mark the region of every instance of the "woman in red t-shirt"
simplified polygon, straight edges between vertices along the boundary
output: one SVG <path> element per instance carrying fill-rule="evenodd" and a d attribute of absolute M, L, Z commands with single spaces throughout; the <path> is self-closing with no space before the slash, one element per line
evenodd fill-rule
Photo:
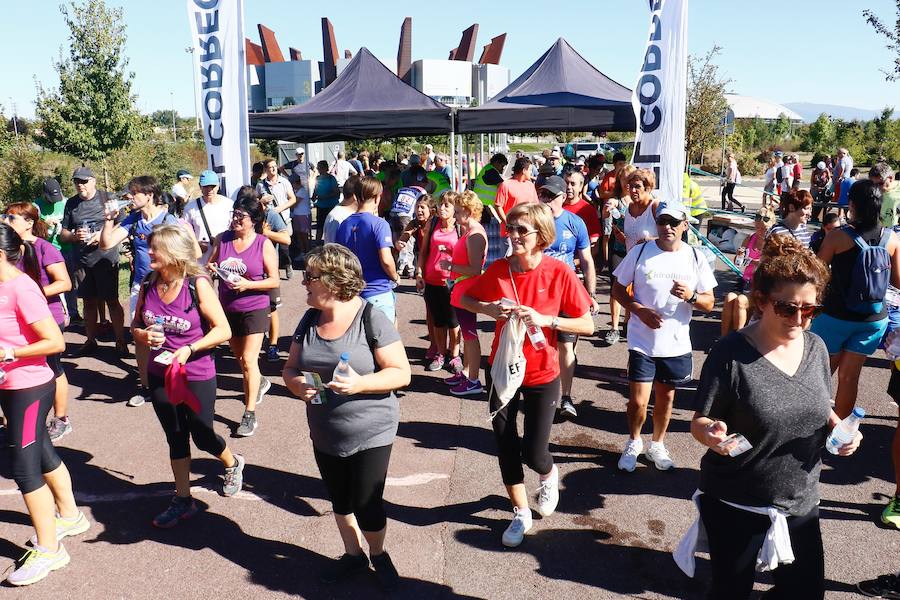
<path fill-rule="evenodd" d="M 510 547 L 518 546 L 533 523 L 524 482 L 523 461 L 539 474 L 541 482 L 538 494 L 538 512 L 545 517 L 553 513 L 558 501 L 558 471 L 549 450 L 550 432 L 561 391 L 557 344 L 557 332 L 589 335 L 594 329 L 590 313 L 591 299 L 573 271 L 560 261 L 542 253 L 555 239 L 554 219 L 548 207 L 540 204 L 521 204 L 508 213 L 507 226 L 513 253 L 509 258 L 495 261 L 471 286 L 462 297 L 462 305 L 468 310 L 489 315 L 498 321 L 489 361 L 492 365 L 503 329 L 509 317 L 514 314 L 528 325 L 539 327 L 546 341 L 540 350 L 528 339 L 524 342 L 523 353 L 526 364 L 523 384 L 510 402 L 504 407 L 495 394 L 491 394 L 490 409 L 494 414 L 493 425 L 502 477 L 513 505 L 514 517 L 503 535 L 503 544 Z M 520 409 L 524 416 L 523 439 L 519 438 L 516 418 Z M 506 298 L 518 305 L 511 308 L 503 306 L 499 300 Z M 560 317 L 561 314 L 581 315 L 575 318 Z"/>

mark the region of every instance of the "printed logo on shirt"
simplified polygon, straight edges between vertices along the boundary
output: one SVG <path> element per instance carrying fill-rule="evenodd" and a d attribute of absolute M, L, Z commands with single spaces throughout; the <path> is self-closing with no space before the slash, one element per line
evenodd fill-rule
<path fill-rule="evenodd" d="M 687 281 L 691 279 L 693 274 L 678 273 L 672 272 L 658 272 L 652 269 L 645 270 L 645 278 L 648 283 L 653 280 L 658 280 Z"/>
<path fill-rule="evenodd" d="M 162 325 L 164 332 L 172 332 L 183 333 L 188 331 L 191 327 L 190 322 L 183 318 L 175 316 L 162 314 L 156 314 L 152 311 L 147 309 L 143 311 L 144 323 L 154 324 L 157 317 L 161 317 L 163 321 Z"/>
<path fill-rule="evenodd" d="M 247 266 L 241 258 L 237 257 L 231 257 L 219 264 L 220 268 L 226 271 L 243 277 L 247 271 Z"/>

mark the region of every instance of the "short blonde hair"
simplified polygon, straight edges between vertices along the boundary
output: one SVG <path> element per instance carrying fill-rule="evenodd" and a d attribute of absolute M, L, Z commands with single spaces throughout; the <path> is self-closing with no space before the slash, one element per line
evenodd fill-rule
<path fill-rule="evenodd" d="M 359 260 L 349 249 L 341 245 L 333 243 L 328 243 L 320 247 L 312 249 L 306 256 L 306 268 L 307 272 L 311 269 L 317 272 L 321 283 L 342 302 L 347 302 L 360 294 L 366 285 Z"/>
<path fill-rule="evenodd" d="M 639 168 L 629 175 L 625 182 L 626 185 L 636 179 L 641 180 L 645 188 L 649 192 L 656 188 L 656 177 L 654 171 L 649 169 L 641 169 Z"/>
<path fill-rule="evenodd" d="M 552 212 L 549 207 L 541 203 L 526 203 L 517 205 L 507 214 L 507 222 L 521 220 L 525 220 L 531 223 L 537 231 L 538 241 L 538 247 L 543 250 L 553 244 L 555 240 L 556 230 L 555 223 Z"/>
<path fill-rule="evenodd" d="M 625 190 L 627 181 L 633 173 L 637 171 L 637 169 L 634 165 L 628 164 L 623 167 L 617 176 L 613 191 L 615 198 L 621 198 L 627 195 Z"/>
<path fill-rule="evenodd" d="M 148 239 L 148 244 L 154 249 L 154 253 L 161 253 L 173 264 L 182 277 L 206 275 L 206 271 L 200 266 L 196 259 L 194 241 L 182 225 L 158 225 L 153 230 Z"/>
<path fill-rule="evenodd" d="M 484 207 L 483 203 L 474 191 L 467 190 L 458 194 L 454 201 L 455 205 L 468 210 L 473 219 L 480 220 Z"/>

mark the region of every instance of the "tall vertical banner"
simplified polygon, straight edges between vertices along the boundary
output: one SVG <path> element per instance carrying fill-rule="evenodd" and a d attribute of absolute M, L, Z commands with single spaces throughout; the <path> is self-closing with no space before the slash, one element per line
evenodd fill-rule
<path fill-rule="evenodd" d="M 647 46 L 639 80 L 633 91 L 632 101 L 638 125 L 636 133 L 633 164 L 640 168 L 655 170 L 660 200 L 670 204 L 682 204 L 683 175 L 685 163 L 685 128 L 688 26 L 688 0 L 650 0 L 651 19 Z"/>
<path fill-rule="evenodd" d="M 250 169 L 248 108 L 244 30 L 243 0 L 187 0 L 187 9 L 192 35 L 194 64 L 200 89 L 194 90 L 199 97 L 209 168 L 218 174 L 220 181 L 220 193 L 227 195 L 249 181 Z"/>

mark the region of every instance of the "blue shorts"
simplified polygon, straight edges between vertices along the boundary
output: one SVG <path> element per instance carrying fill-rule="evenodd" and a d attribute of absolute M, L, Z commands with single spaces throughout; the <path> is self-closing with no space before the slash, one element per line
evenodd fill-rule
<path fill-rule="evenodd" d="M 868 356 L 875 352 L 886 330 L 888 323 L 887 317 L 878 321 L 870 322 L 860 322 L 841 320 L 825 314 L 821 314 L 812 321 L 810 331 L 820 336 L 825 343 L 829 354 L 837 354 L 843 351 Z"/>
<path fill-rule="evenodd" d="M 396 320 L 396 312 L 395 295 L 393 291 L 387 291 L 364 299 L 384 313 L 392 323 Z"/>
<path fill-rule="evenodd" d="M 678 386 L 692 380 L 693 365 L 691 353 L 673 357 L 651 357 L 635 350 L 629 350 L 628 377 L 629 381 L 639 383 L 655 382 L 666 385 Z"/>

